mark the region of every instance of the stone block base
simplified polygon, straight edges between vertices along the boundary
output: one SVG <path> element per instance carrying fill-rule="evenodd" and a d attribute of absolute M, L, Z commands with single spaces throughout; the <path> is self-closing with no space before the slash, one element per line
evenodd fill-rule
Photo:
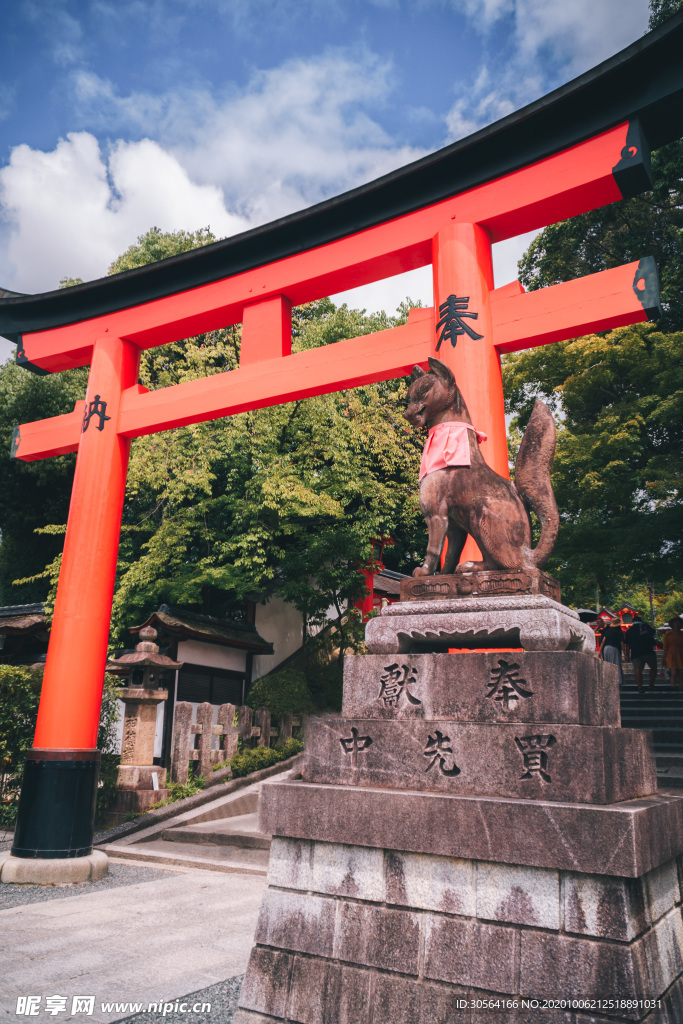
<path fill-rule="evenodd" d="M 239 1024 L 265 1020 L 311 1024 L 481 1024 L 492 1022 L 587 1024 L 647 1021 L 651 1024 L 680 1024 L 683 1001 L 682 857 L 668 862 L 638 878 L 598 875 L 298 839 L 273 839 L 268 882 L 240 1000 Z M 557 1000 L 559 1005 L 543 1011 L 543 1000 Z"/>
<path fill-rule="evenodd" d="M 657 791 L 656 767 L 649 748 L 649 734 L 642 730 L 574 725 L 546 725 L 463 723 L 438 720 L 393 721 L 328 716 L 309 720 L 306 730 L 306 759 L 302 776 L 306 782 L 438 792 L 454 796 L 493 796 L 602 805 L 648 796 Z"/>
<path fill-rule="evenodd" d="M 158 790 L 144 789 L 140 790 L 126 789 L 117 790 L 116 798 L 108 814 L 109 820 L 124 820 L 127 815 L 143 813 L 158 802 L 166 800 L 171 790 L 164 788 Z"/>
<path fill-rule="evenodd" d="M 75 883 L 99 880 L 108 874 L 108 856 L 101 851 L 95 850 L 85 857 L 44 859 L 14 857 L 8 852 L 0 854 L 0 882 L 7 883 L 49 885 Z"/>
<path fill-rule="evenodd" d="M 483 653 L 459 653 L 384 655 L 347 655 L 344 660 L 344 691 L 342 713 L 347 718 L 373 718 L 388 721 L 441 719 L 460 722 L 504 723 L 508 722 L 572 724 L 618 727 L 621 723 L 617 667 L 596 658 L 593 653 L 565 652 L 497 652 Z"/>
<path fill-rule="evenodd" d="M 166 788 L 167 770 L 153 764 L 145 765 L 121 764 L 118 769 L 117 782 L 117 788 L 125 790 L 148 790 L 157 792 Z M 154 791 L 154 776 L 156 779 L 158 789 Z"/>

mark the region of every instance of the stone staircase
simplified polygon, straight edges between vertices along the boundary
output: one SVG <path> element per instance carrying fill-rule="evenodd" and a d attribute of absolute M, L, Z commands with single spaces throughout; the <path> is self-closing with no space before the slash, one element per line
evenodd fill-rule
<path fill-rule="evenodd" d="M 623 663 L 624 685 L 621 691 L 621 718 L 623 727 L 647 729 L 652 732 L 654 749 L 657 765 L 658 785 L 663 788 L 683 787 L 683 692 L 671 690 L 668 677 L 663 674 L 661 666 L 662 653 L 658 651 L 658 673 L 654 690 L 649 689 L 649 668 L 644 671 L 644 694 L 639 694 L 636 687 L 634 673 L 630 663 Z"/>
<path fill-rule="evenodd" d="M 233 793 L 217 794 L 215 799 L 193 810 L 183 811 L 179 808 L 178 815 L 121 839 L 100 846 L 110 857 L 134 862 L 247 874 L 266 875 L 272 837 L 259 831 L 257 809 L 261 787 L 269 784 L 262 780 Z M 274 776 L 281 780 L 298 773 L 298 767 L 286 769 L 283 764 L 283 771 Z"/>

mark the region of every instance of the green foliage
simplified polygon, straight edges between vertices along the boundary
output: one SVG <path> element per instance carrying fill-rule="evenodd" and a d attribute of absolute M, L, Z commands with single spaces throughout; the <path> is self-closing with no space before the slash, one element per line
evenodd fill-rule
<path fill-rule="evenodd" d="M 230 763 L 233 777 L 243 777 L 287 759 L 300 752 L 303 748 L 303 744 L 298 739 L 291 739 L 281 748 L 275 748 L 260 746 L 237 753 L 231 758 Z"/>
<path fill-rule="evenodd" d="M 150 806 L 149 810 L 153 810 L 192 796 L 205 789 L 206 781 L 203 777 L 198 776 L 190 778 L 186 784 L 174 782 L 169 785 L 169 796 L 165 800 L 159 801 Z"/>
<path fill-rule="evenodd" d="M 32 743 L 39 700 L 42 674 L 22 666 L 1 665 L 0 670 L 0 827 L 13 827 L 16 816 L 18 792 L 21 781 L 26 751 L 31 747 Z"/>
<path fill-rule="evenodd" d="M 650 325 L 637 325 L 600 336 L 595 335 L 526 351 L 505 359 L 504 378 L 508 411 L 514 413 L 513 427 L 525 424 L 536 396 L 549 400 L 558 415 L 558 441 L 552 479 L 562 519 L 558 545 L 545 569 L 559 578 L 566 601 L 593 606 L 597 583 L 603 602 L 612 601 L 619 577 L 655 582 L 657 591 L 663 592 L 670 578 L 679 578 L 683 569 L 683 544 L 681 535 L 683 463 L 683 333 L 663 334 Z"/>
<path fill-rule="evenodd" d="M 675 14 L 683 9 L 683 0 L 650 0 L 649 6 L 650 10 L 649 25 L 649 29 L 652 30 L 656 28 Z"/>
<path fill-rule="evenodd" d="M 1 665 L 0 670 L 0 826 L 12 827 L 16 818 L 18 795 L 22 777 L 25 753 L 32 745 L 42 682 L 42 670 L 33 670 L 23 666 Z M 100 785 L 97 798 L 97 818 L 101 819 L 113 800 L 120 757 L 116 751 L 116 725 L 119 719 L 117 680 L 107 673 L 105 680 L 97 744 L 102 753 L 100 769 Z"/>
<path fill-rule="evenodd" d="M 66 522 L 75 460 L 73 454 L 29 463 L 0 457 L 0 603 L 9 604 L 45 600 L 50 580 L 43 574 L 46 564 L 52 562 L 61 552 L 63 537 L 51 533 L 35 534 L 35 528 Z M 9 361 L 0 370 L 0 450 L 8 453 L 15 424 L 54 416 L 72 411 L 76 401 L 84 398 L 87 381 L 87 370 L 81 369 L 43 376 L 32 374 Z M 20 586 L 12 586 L 13 581 L 20 577 L 34 577 Z"/>
<path fill-rule="evenodd" d="M 304 745 L 302 741 L 296 738 L 291 738 L 285 742 L 281 749 L 282 755 L 282 759 L 285 760 L 296 755 L 304 749 Z"/>
<path fill-rule="evenodd" d="M 612 608 L 618 608 L 624 603 L 628 603 L 634 607 L 645 621 L 650 622 L 650 596 L 647 584 L 641 581 L 635 580 L 630 576 L 622 576 L 613 581 L 610 599 L 607 603 Z M 655 624 L 662 627 L 671 617 L 683 610 L 683 590 L 680 583 L 670 579 L 663 583 L 660 590 L 655 589 L 653 595 L 653 607 L 655 615 Z"/>
<path fill-rule="evenodd" d="M 300 672 L 286 667 L 281 671 L 275 671 L 259 679 L 251 686 L 247 699 L 247 704 L 254 709 L 264 707 L 277 717 L 287 712 L 298 714 L 309 714 L 315 709 L 305 676 Z"/>
<path fill-rule="evenodd" d="M 132 245 L 109 266 L 108 274 L 113 275 L 174 256 L 214 242 L 216 238 L 208 227 L 191 232 L 182 230 L 174 232 L 163 232 L 156 226 L 137 238 L 137 244 Z M 70 284 L 80 283 L 80 279 L 63 279 Z"/>

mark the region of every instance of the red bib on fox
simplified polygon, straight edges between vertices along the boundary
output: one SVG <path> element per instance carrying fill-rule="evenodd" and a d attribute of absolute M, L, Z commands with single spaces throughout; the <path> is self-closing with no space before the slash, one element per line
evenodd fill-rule
<path fill-rule="evenodd" d="M 420 469 L 420 480 L 430 473 L 452 466 L 470 466 L 469 442 L 467 432 L 469 430 L 474 431 L 480 444 L 487 439 L 487 434 L 476 430 L 471 424 L 454 421 L 447 421 L 435 425 L 430 429 L 427 441 L 423 452 Z"/>

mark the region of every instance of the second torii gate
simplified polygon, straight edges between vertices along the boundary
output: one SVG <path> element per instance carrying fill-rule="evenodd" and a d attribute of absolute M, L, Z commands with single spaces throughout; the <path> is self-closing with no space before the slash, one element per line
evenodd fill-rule
<path fill-rule="evenodd" d="M 476 426 L 489 435 L 482 454 L 498 473 L 508 475 L 500 354 L 648 319 L 659 309 L 656 269 L 651 258 L 527 294 L 519 283 L 494 289 L 491 244 L 632 195 L 650 186 L 648 140 L 659 146 L 682 133 L 683 72 L 677 59 L 683 36 L 681 16 L 593 72 L 470 139 L 338 199 L 248 233 L 139 270 L 48 295 L 0 297 L 0 332 L 18 342 L 18 363 L 42 373 L 90 364 L 87 395 L 69 414 L 16 427 L 11 455 L 27 461 L 78 451 L 72 497 L 33 750 L 28 758 L 12 855 L 21 858 L 72 858 L 91 852 L 92 804 L 97 775 L 96 743 L 130 441 L 137 436 L 403 375 L 435 353 L 452 367 Z M 291 307 L 428 264 L 433 265 L 434 308 L 412 310 L 405 326 L 291 354 Z M 137 383 L 140 350 L 240 322 L 243 326 L 239 369 L 149 392 Z"/>

